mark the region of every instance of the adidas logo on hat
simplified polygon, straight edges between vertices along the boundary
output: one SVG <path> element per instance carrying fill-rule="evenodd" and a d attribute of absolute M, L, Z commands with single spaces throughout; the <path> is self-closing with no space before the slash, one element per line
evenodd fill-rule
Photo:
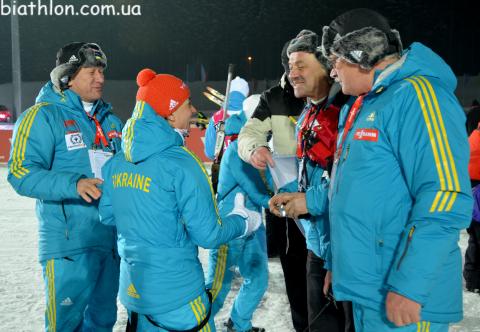
<path fill-rule="evenodd" d="M 174 109 L 178 104 L 178 102 L 172 99 L 170 100 L 169 109 L 170 111 Z"/>
<path fill-rule="evenodd" d="M 353 50 L 355 51 L 351 51 L 350 53 L 353 58 L 358 61 L 361 61 L 361 56 L 362 58 L 363 51 L 359 50 Z"/>
<path fill-rule="evenodd" d="M 72 55 L 69 60 L 68 63 L 74 63 L 79 61 L 77 57 L 74 55 Z"/>

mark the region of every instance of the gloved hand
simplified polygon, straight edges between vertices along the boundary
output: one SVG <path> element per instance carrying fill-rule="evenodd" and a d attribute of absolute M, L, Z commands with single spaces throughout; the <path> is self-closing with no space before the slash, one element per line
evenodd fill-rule
<path fill-rule="evenodd" d="M 262 222 L 262 218 L 260 213 L 252 210 L 247 209 L 245 206 L 245 196 L 241 193 L 237 193 L 234 200 L 234 208 L 229 215 L 238 215 L 245 218 L 245 231 L 242 237 L 247 236 L 257 230 Z"/>

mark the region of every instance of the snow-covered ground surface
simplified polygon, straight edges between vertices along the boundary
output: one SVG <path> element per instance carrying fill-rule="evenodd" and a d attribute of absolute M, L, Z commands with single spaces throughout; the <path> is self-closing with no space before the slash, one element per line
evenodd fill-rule
<path fill-rule="evenodd" d="M 37 223 L 34 210 L 34 200 L 18 196 L 9 185 L 6 180 L 7 169 L 0 166 L 0 331 L 30 332 L 43 330 L 44 308 L 43 282 L 41 272 L 41 268 L 37 260 Z M 269 288 L 254 316 L 253 321 L 254 325 L 265 327 L 267 331 L 282 332 L 293 331 L 280 262 L 276 258 L 269 261 L 270 272 L 269 277 Z M 480 295 L 464 292 L 464 320 L 451 326 L 450 332 L 480 332 Z M 223 324 L 228 318 L 233 296 L 239 288 L 240 282 L 236 281 L 223 309 L 216 317 L 217 331 L 224 331 Z M 119 303 L 119 315 L 114 331 L 125 331 L 126 313 L 123 307 Z M 462 232 L 460 244 L 464 252 L 467 242 L 467 234 Z M 202 263 L 207 263 L 207 252 L 201 249 L 200 256 Z"/>

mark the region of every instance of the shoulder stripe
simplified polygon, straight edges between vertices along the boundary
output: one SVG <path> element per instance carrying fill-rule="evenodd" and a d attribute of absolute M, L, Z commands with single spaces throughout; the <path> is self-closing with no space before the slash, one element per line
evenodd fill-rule
<path fill-rule="evenodd" d="M 453 193 L 450 201 L 447 207 L 446 211 L 450 211 L 453 205 L 457 195 L 457 193 L 461 191 L 456 166 L 450 146 L 445 126 L 437 98 L 434 90 L 430 82 L 424 77 L 420 76 L 421 79 L 425 82 L 432 97 L 435 110 L 438 116 L 439 123 L 442 136 L 445 142 L 445 147 L 452 173 L 454 184 L 454 188 L 452 189 Z"/>
<path fill-rule="evenodd" d="M 130 162 L 132 162 L 131 152 L 132 144 L 134 133 L 134 127 L 137 120 L 142 117 L 145 104 L 145 102 L 141 101 L 137 101 L 132 117 L 128 121 L 126 125 L 127 131 L 124 139 L 125 145 L 125 159 Z"/>
<path fill-rule="evenodd" d="M 407 78 L 406 80 L 411 83 L 416 92 L 428 132 L 437 171 L 439 178 L 440 188 L 435 197 L 430 208 L 431 213 L 436 211 L 440 212 L 444 211 L 446 205 L 446 212 L 450 210 L 460 189 L 458 178 L 443 120 L 443 119 L 434 90 L 428 80 L 424 76 Z"/>
<path fill-rule="evenodd" d="M 20 179 L 24 176 L 30 172 L 23 166 L 23 162 L 25 158 L 26 147 L 32 126 L 35 118 L 37 114 L 41 107 L 49 104 L 47 103 L 40 103 L 35 105 L 29 109 L 19 125 L 17 131 L 13 148 L 12 155 L 12 162 L 10 166 L 10 172 L 16 177 Z"/>

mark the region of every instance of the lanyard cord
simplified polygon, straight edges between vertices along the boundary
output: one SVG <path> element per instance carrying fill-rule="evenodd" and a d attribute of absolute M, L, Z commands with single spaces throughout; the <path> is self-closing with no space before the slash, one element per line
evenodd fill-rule
<path fill-rule="evenodd" d="M 345 127 L 343 133 L 341 142 L 336 152 L 335 153 L 335 160 L 338 160 L 340 158 L 345 141 L 348 134 L 358 114 L 363 102 L 364 95 L 361 95 L 357 97 L 357 98 L 349 111 Z"/>
<path fill-rule="evenodd" d="M 311 135 L 312 131 L 316 118 L 321 110 L 325 107 L 327 100 L 326 100 L 321 104 L 313 105 L 307 112 L 305 121 L 307 121 L 309 128 L 305 132 L 301 134 L 302 140 L 302 157 L 301 161 L 302 165 L 300 177 L 300 180 L 298 184 L 298 192 L 305 192 L 309 184 L 307 169 L 306 165 L 307 163 L 306 147 Z M 312 116 L 313 114 L 313 118 L 311 121 Z"/>
<path fill-rule="evenodd" d="M 100 124 L 95 115 L 93 117 L 91 116 L 87 113 L 88 118 L 93 121 L 94 121 L 96 127 L 96 131 L 94 143 L 96 146 L 100 146 L 100 144 L 101 142 L 104 148 L 108 148 L 109 146 L 106 138 L 102 128 Z"/>

